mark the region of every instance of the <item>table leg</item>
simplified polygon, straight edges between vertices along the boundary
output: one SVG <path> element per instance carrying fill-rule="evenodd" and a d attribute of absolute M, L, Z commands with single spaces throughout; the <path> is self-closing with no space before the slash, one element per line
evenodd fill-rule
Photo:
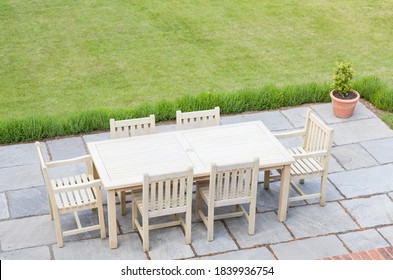
<path fill-rule="evenodd" d="M 117 248 L 117 231 L 116 226 L 117 228 L 116 217 L 116 213 L 115 194 L 115 190 L 108 190 L 107 195 L 108 215 L 109 238 L 109 246 L 112 250 L 113 249 Z"/>
<path fill-rule="evenodd" d="M 288 208 L 289 189 L 290 185 L 290 165 L 285 165 L 281 173 L 280 193 L 279 196 L 278 216 L 278 220 L 281 222 L 285 221 Z"/>

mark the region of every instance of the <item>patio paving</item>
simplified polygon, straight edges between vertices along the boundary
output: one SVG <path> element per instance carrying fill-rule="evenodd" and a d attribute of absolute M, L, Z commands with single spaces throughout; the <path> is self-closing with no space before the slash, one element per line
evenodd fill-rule
<path fill-rule="evenodd" d="M 152 231 L 150 235 L 150 252 L 143 253 L 141 239 L 138 233 L 132 231 L 130 224 L 131 216 L 130 203 L 127 204 L 127 214 L 123 216 L 117 210 L 119 248 L 111 250 L 108 245 L 108 238 L 100 239 L 98 231 L 66 237 L 63 249 L 57 247 L 53 222 L 50 218 L 44 184 L 34 143 L 0 146 L 0 259 L 125 259 L 153 260 L 166 259 L 211 260 L 258 259 L 323 259 L 392 246 L 393 242 L 393 131 L 360 102 L 350 119 L 339 119 L 333 116 L 331 105 L 327 103 L 310 105 L 324 122 L 335 129 L 334 144 L 330 163 L 325 207 L 320 207 L 317 200 L 302 201 L 290 204 L 286 222 L 280 223 L 277 218 L 279 182 L 272 183 L 269 190 L 264 190 L 263 184 L 259 184 L 255 235 L 247 235 L 247 224 L 244 218 L 227 219 L 215 222 L 215 239 L 211 242 L 206 241 L 206 229 L 202 223 L 193 221 L 191 245 L 184 245 L 184 234 L 180 226 Z M 232 116 L 222 116 L 222 124 L 258 120 L 262 120 L 271 131 L 286 131 L 303 127 L 307 106 Z M 58 160 L 87 154 L 86 142 L 109 139 L 109 132 L 98 133 L 42 141 L 45 160 Z M 82 223 L 90 224 L 97 220 L 97 212 L 85 211 L 81 216 Z M 319 185 L 318 179 L 307 180 L 302 187 L 306 193 Z M 157 133 L 176 129 L 174 124 L 157 125 Z M 72 217 L 64 216 L 62 220 L 64 227 L 68 229 L 75 226 Z M 82 170 L 84 166 L 79 166 L 72 170 L 55 170 L 57 174 Z M 106 195 L 103 191 L 105 217 L 107 222 Z M 299 141 L 295 139 L 283 143 L 286 147 Z"/>

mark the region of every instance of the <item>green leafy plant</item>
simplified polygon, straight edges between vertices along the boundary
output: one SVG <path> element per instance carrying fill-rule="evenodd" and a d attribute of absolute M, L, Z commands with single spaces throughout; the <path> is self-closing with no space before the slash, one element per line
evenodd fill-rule
<path fill-rule="evenodd" d="M 349 93 L 352 88 L 351 85 L 351 81 L 353 77 L 353 71 L 352 64 L 349 62 L 339 62 L 336 69 L 334 73 L 333 78 L 334 83 L 332 84 L 333 90 L 340 94 L 342 98 L 345 98 Z"/>

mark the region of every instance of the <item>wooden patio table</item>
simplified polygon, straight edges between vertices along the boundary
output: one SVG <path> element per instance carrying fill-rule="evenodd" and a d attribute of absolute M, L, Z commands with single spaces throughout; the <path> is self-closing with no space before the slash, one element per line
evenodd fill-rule
<path fill-rule="evenodd" d="M 116 212 L 115 191 L 137 188 L 141 188 L 143 180 L 143 174 L 147 173 L 151 174 L 168 173 L 187 169 L 187 167 L 193 167 L 195 180 L 209 178 L 211 163 L 222 164 L 250 161 L 257 157 L 260 159 L 260 170 L 282 169 L 278 210 L 278 221 L 285 221 L 288 204 L 290 173 L 290 166 L 295 160 L 261 121 L 248 122 L 169 132 L 133 137 L 93 142 L 86 144 L 92 157 L 96 174 L 101 180 L 104 188 L 107 192 L 109 243 L 110 248 L 117 248 Z"/>

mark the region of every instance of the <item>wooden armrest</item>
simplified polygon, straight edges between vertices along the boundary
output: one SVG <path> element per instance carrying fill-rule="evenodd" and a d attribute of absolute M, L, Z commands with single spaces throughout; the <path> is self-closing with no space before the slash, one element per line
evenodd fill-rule
<path fill-rule="evenodd" d="M 296 160 L 306 158 L 313 158 L 322 157 L 327 155 L 327 151 L 325 150 L 322 150 L 318 151 L 310 152 L 299 154 L 291 154 L 294 159 Z"/>
<path fill-rule="evenodd" d="M 70 159 L 55 161 L 53 161 L 46 163 L 47 168 L 48 167 L 55 167 L 69 165 L 79 163 L 86 163 L 91 161 L 91 156 L 89 155 L 85 155 L 83 156 L 82 156 Z"/>
<path fill-rule="evenodd" d="M 304 136 L 305 132 L 305 130 L 296 130 L 294 131 L 278 133 L 273 133 L 273 135 L 277 138 L 289 138 L 293 137 Z"/>
<path fill-rule="evenodd" d="M 78 190 L 83 189 L 93 188 L 100 187 L 101 185 L 101 180 L 95 180 L 84 183 L 81 183 L 73 185 L 57 187 L 53 188 L 54 193 L 60 193 L 65 192 Z"/>

